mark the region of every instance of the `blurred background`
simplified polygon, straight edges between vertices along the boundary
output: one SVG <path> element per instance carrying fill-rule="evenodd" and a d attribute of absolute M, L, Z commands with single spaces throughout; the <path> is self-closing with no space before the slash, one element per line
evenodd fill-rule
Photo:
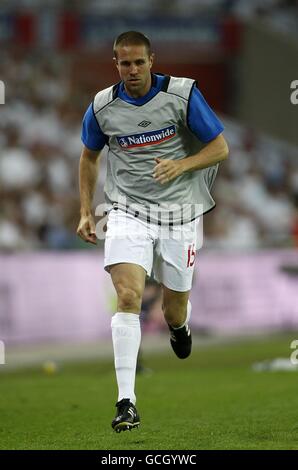
<path fill-rule="evenodd" d="M 84 113 L 97 91 L 118 81 L 117 71 L 112 62 L 112 44 L 115 37 L 125 30 L 140 30 L 150 37 L 156 57 L 153 71 L 194 78 L 209 103 L 225 124 L 225 136 L 230 148 L 230 158 L 222 164 L 213 191 L 218 207 L 204 218 L 204 248 L 198 253 L 192 296 L 193 309 L 192 326 L 200 341 L 210 338 L 288 331 L 298 331 L 298 106 L 291 102 L 291 83 L 298 78 L 298 0 L 111 0 L 60 1 L 56 0 L 2 0 L 0 7 L 0 79 L 5 85 L 5 103 L 0 106 L 0 338 L 5 343 L 7 368 L 48 359 L 69 359 L 111 354 L 110 319 L 116 308 L 115 294 L 108 275 L 103 271 L 103 243 L 95 248 L 81 241 L 75 234 L 79 219 L 78 166 L 81 147 L 81 124 Z M 162 334 L 166 329 L 161 313 L 159 287 L 150 281 L 144 294 L 143 313 L 144 345 L 149 350 L 169 347 Z M 104 157 L 94 206 L 102 202 L 106 163 Z"/>

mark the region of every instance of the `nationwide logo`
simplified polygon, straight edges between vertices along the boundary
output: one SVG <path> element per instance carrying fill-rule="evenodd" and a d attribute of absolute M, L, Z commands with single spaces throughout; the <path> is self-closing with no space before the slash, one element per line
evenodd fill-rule
<path fill-rule="evenodd" d="M 117 137 L 117 141 L 122 149 L 128 149 L 136 147 L 149 146 L 161 143 L 172 138 L 176 135 L 176 129 L 174 125 L 161 129 L 144 133 L 135 134 L 126 136 Z"/>

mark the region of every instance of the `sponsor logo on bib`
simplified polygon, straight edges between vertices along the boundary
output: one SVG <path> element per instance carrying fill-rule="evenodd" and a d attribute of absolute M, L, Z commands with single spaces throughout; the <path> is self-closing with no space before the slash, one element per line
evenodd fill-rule
<path fill-rule="evenodd" d="M 155 145 L 170 139 L 176 135 L 176 129 L 175 125 L 173 125 L 168 127 L 161 129 L 153 131 L 124 136 L 118 137 L 117 136 L 117 140 L 121 148 L 126 150 L 127 149 L 138 147 Z"/>

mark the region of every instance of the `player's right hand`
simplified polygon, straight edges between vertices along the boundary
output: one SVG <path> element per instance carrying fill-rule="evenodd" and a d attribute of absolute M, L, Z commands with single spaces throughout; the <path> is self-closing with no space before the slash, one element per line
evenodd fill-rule
<path fill-rule="evenodd" d="M 97 243 L 97 239 L 95 229 L 95 225 L 94 220 L 92 215 L 87 215 L 89 216 L 81 216 L 81 217 L 77 230 L 77 235 L 81 238 L 86 242 L 91 243 L 96 245 Z"/>

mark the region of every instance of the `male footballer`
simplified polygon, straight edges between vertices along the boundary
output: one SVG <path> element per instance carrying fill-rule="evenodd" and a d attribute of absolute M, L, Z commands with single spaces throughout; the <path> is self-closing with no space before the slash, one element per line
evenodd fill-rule
<path fill-rule="evenodd" d="M 87 242 L 96 244 L 95 222 L 92 213 L 92 204 L 97 178 L 101 152 L 104 146 L 108 146 L 106 183 L 104 188 L 108 218 L 105 245 L 105 269 L 110 273 L 117 295 L 117 311 L 112 318 L 111 324 L 116 374 L 118 389 L 117 411 L 111 427 L 117 432 L 129 430 L 140 425 L 140 418 L 136 408 L 135 383 L 136 362 L 141 338 L 140 322 L 139 317 L 146 276 L 153 272 L 154 278 L 161 284 L 163 293 L 163 313 L 170 332 L 170 342 L 175 354 L 182 360 L 191 354 L 192 339 L 188 324 L 191 312 L 189 297 L 193 275 L 198 221 L 201 215 L 216 206 L 210 192 L 217 172 L 218 164 L 228 157 L 228 147 L 223 135 L 223 125 L 205 101 L 193 79 L 169 76 L 151 72 L 154 58 L 149 39 L 140 32 L 130 31 L 119 35 L 114 43 L 114 59 L 121 81 L 97 93 L 87 110 L 83 120 L 82 133 L 83 148 L 80 160 L 80 183 L 81 217 L 77 231 L 78 235 Z"/>

